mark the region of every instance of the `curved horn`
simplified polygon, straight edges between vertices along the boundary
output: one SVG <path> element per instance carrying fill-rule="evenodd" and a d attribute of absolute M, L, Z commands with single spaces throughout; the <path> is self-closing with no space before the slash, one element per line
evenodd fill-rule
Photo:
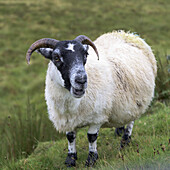
<path fill-rule="evenodd" d="M 83 35 L 80 35 L 78 36 L 74 39 L 80 42 L 80 43 L 89 45 L 93 48 L 96 53 L 98 57 L 98 61 L 99 59 L 99 55 L 97 49 L 95 45 L 87 36 Z"/>
<path fill-rule="evenodd" d="M 50 48 L 54 49 L 56 45 L 59 41 L 54 39 L 48 38 L 44 38 L 39 40 L 38 40 L 31 45 L 26 54 L 26 59 L 28 64 L 30 63 L 30 59 L 31 55 L 36 49 L 41 48 Z"/>

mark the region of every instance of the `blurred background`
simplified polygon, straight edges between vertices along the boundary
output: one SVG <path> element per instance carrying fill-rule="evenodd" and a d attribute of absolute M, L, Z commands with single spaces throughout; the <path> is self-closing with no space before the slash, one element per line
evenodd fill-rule
<path fill-rule="evenodd" d="M 48 61 L 41 56 L 34 53 L 31 60 L 31 65 L 28 66 L 25 59 L 25 55 L 30 45 L 35 41 L 42 38 L 54 38 L 60 40 L 74 39 L 77 35 L 84 34 L 94 40 L 103 33 L 110 32 L 114 30 L 122 30 L 134 32 L 142 37 L 151 47 L 157 59 L 158 65 L 158 74 L 156 82 L 156 86 L 155 97 L 151 107 L 148 110 L 146 115 L 153 115 L 156 120 L 159 117 L 158 121 L 161 125 L 157 127 L 163 141 L 169 140 L 169 118 L 170 108 L 169 110 L 170 85 L 169 81 L 170 67 L 169 63 L 170 57 L 170 0 L 104 0 L 83 0 L 79 1 L 73 0 L 6 0 L 0 0 L 0 167 L 12 168 L 15 165 L 10 163 L 15 160 L 27 158 L 34 150 L 37 146 L 39 142 L 54 140 L 65 139 L 64 135 L 56 132 L 48 118 L 44 95 L 45 77 Z M 134 136 L 140 133 L 140 128 L 134 132 Z M 145 122 L 147 116 L 142 119 Z M 165 157 L 169 156 L 169 152 L 168 153 Z M 155 126 L 159 123 L 155 122 Z M 103 131 L 103 135 L 107 132 Z M 157 116 L 155 113 L 162 116 Z M 136 123 L 140 124 L 140 121 Z"/>

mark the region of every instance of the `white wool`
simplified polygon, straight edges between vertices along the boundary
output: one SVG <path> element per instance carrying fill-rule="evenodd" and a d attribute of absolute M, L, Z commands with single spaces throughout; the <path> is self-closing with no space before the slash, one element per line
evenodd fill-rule
<path fill-rule="evenodd" d="M 63 83 L 58 72 L 52 62 L 49 63 L 46 79 L 46 83 L 45 96 L 48 108 L 49 118 L 53 122 L 56 129 L 60 132 L 64 132 L 74 130 L 77 128 L 93 124 L 100 124 L 104 127 L 120 127 L 140 117 L 142 113 L 144 113 L 153 98 L 154 93 L 156 70 L 156 61 L 150 47 L 139 37 L 133 34 L 127 33 L 121 31 L 119 32 L 114 32 L 105 34 L 101 36 L 94 42 L 99 52 L 100 60 L 96 60 L 96 54 L 91 47 L 88 52 L 89 54 L 85 68 L 88 76 L 88 86 L 85 95 L 81 98 L 78 99 L 73 97 L 68 90 L 61 86 Z"/>

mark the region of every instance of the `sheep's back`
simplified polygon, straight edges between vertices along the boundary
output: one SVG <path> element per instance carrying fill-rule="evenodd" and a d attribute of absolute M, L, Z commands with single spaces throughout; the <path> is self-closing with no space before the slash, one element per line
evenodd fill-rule
<path fill-rule="evenodd" d="M 94 57 L 90 59 L 94 64 L 98 69 L 102 68 L 103 62 L 108 62 L 113 81 L 113 92 L 110 88 L 110 85 L 108 85 L 109 79 L 110 79 L 107 72 L 106 76 L 108 79 L 103 81 L 104 86 L 108 89 L 110 89 L 110 101 L 112 100 L 112 104 L 111 111 L 109 111 L 110 116 L 109 116 L 107 125 L 112 126 L 120 126 L 138 118 L 141 114 L 145 112 L 153 97 L 154 93 L 155 82 L 156 70 L 156 61 L 153 54 L 151 49 L 142 39 L 135 35 L 127 33 L 120 31 L 122 32 L 118 32 L 108 33 L 103 35 L 96 40 L 95 43 L 99 51 L 100 58 L 100 62 L 94 61 Z"/>
<path fill-rule="evenodd" d="M 53 73 L 52 67 L 50 64 L 47 72 L 46 83 L 46 99 L 50 119 L 54 124 L 57 130 L 65 132 L 65 131 L 74 130 L 75 128 L 97 123 L 112 127 L 119 127 L 126 124 L 131 121 L 137 119 L 146 109 L 152 100 L 154 93 L 156 69 L 156 62 L 151 49 L 143 40 L 136 36 L 131 34 L 129 35 L 135 38 L 128 39 L 129 34 L 122 32 L 122 34 L 117 32 L 104 34 L 94 42 L 99 52 L 100 60 L 97 60 L 97 56 L 92 48 L 89 49 L 89 56 L 87 60 L 86 69 L 88 77 L 88 86 L 85 95 L 80 99 L 76 99 L 71 96 L 68 90 L 64 88 L 59 88 L 50 77 Z"/>

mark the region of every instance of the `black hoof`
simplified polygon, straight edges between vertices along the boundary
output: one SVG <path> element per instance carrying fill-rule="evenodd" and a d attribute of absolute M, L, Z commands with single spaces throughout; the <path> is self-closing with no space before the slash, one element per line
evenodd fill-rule
<path fill-rule="evenodd" d="M 98 158 L 98 153 L 96 152 L 89 152 L 89 154 L 85 164 L 85 167 L 93 167 L 95 163 Z"/>
<path fill-rule="evenodd" d="M 123 127 L 117 128 L 115 130 L 115 136 L 121 136 L 124 132 L 125 130 L 124 125 Z"/>
<path fill-rule="evenodd" d="M 126 134 L 124 134 L 121 141 L 120 149 L 122 149 L 126 146 L 130 144 L 129 143 L 131 142 L 131 136 L 129 136 Z"/>
<path fill-rule="evenodd" d="M 77 154 L 78 153 L 68 153 L 68 155 L 66 159 L 65 163 L 67 166 L 68 167 L 75 167 L 76 166 Z"/>

